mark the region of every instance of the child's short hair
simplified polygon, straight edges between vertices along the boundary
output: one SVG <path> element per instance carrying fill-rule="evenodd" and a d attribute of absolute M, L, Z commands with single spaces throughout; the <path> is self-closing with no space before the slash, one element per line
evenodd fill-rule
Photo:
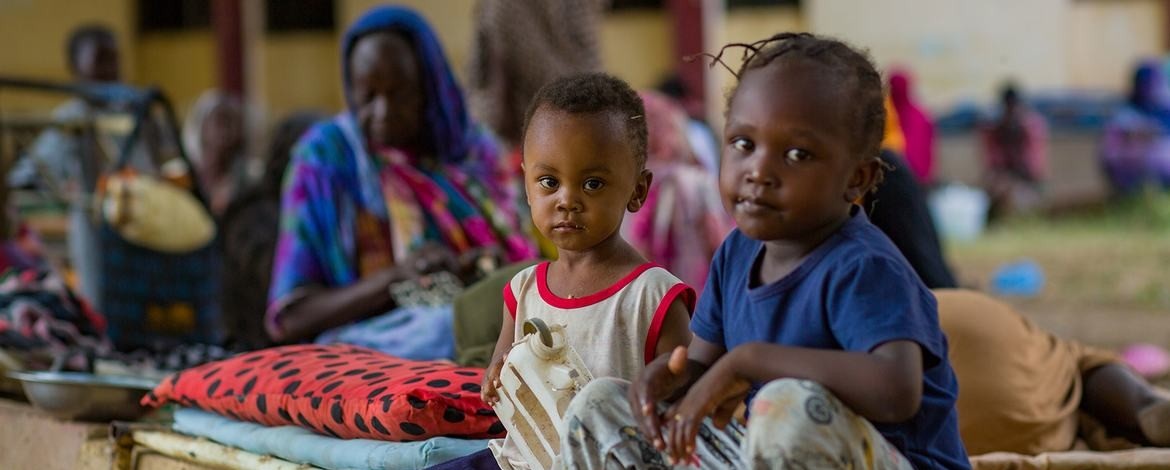
<path fill-rule="evenodd" d="M 525 134 L 535 111 L 542 106 L 574 114 L 614 113 L 621 116 L 626 128 L 626 134 L 632 146 L 638 168 L 644 168 L 647 158 L 648 133 L 643 103 L 635 91 L 623 80 L 604 73 L 586 73 L 563 77 L 545 85 L 537 93 L 530 103 L 525 116 L 523 129 Z"/>
<path fill-rule="evenodd" d="M 745 60 L 738 72 L 733 72 L 740 79 L 749 71 L 762 68 L 782 58 L 800 58 L 812 60 L 829 68 L 842 80 L 851 80 L 854 107 L 852 128 L 856 130 L 854 147 L 861 158 L 878 158 L 886 120 L 882 78 L 865 51 L 859 50 L 839 40 L 806 33 L 781 33 L 751 44 L 729 44 L 723 48 L 738 46 L 745 48 Z M 729 96 L 728 109 L 730 109 L 730 99 L 735 93 L 734 88 Z M 723 51 L 714 59 L 720 60 Z"/>
<path fill-rule="evenodd" d="M 83 45 L 89 42 L 105 43 L 113 46 L 117 43 L 113 32 L 109 27 L 99 24 L 87 24 L 75 28 L 70 34 L 66 44 L 66 54 L 67 64 L 71 72 L 76 72 L 78 56 Z"/>

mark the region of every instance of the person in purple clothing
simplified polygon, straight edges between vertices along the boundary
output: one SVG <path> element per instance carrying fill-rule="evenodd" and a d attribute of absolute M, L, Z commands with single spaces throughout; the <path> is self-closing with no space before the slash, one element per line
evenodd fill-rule
<path fill-rule="evenodd" d="M 711 468 L 970 468 L 959 434 L 955 404 L 958 386 L 948 359 L 948 343 L 939 325 L 936 300 L 895 246 L 860 210 L 861 200 L 884 176 L 878 153 L 885 120 L 881 77 L 865 54 L 837 40 L 806 34 L 783 33 L 748 46 L 749 56 L 737 75 L 740 81 L 729 99 L 719 190 L 738 226 L 715 254 L 707 284 L 693 316 L 691 343 L 651 362 L 633 383 L 599 378 L 582 389 L 567 409 L 561 457 L 566 468 L 668 468 L 674 464 Z M 733 420 L 735 409 L 746 401 L 749 416 L 745 427 Z"/>
<path fill-rule="evenodd" d="M 1167 102 L 1167 82 L 1156 63 L 1147 62 L 1139 65 L 1133 74 L 1131 91 L 1126 103 L 1114 113 L 1104 127 L 1099 157 L 1101 165 L 1116 195 L 1131 195 L 1139 192 L 1149 183 L 1164 189 L 1170 189 L 1170 106 Z"/>

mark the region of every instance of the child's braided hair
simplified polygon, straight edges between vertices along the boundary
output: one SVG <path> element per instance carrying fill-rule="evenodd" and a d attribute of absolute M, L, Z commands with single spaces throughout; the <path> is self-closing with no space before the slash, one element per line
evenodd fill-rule
<path fill-rule="evenodd" d="M 866 52 L 857 49 L 839 40 L 806 33 L 785 32 L 751 43 L 733 43 L 725 45 L 716 55 L 700 54 L 712 58 L 711 66 L 721 64 L 740 80 L 749 71 L 766 67 L 781 58 L 798 58 L 811 60 L 828 67 L 834 76 L 841 80 L 843 86 L 848 86 L 852 88 L 854 106 L 852 127 L 856 132 L 853 146 L 859 157 L 865 159 L 878 159 L 886 118 L 882 78 Z M 743 48 L 743 62 L 738 71 L 733 70 L 722 59 L 724 52 L 733 47 Z M 738 83 L 728 96 L 727 110 L 738 88 Z M 876 176 L 879 184 L 883 178 L 884 164 Z"/>

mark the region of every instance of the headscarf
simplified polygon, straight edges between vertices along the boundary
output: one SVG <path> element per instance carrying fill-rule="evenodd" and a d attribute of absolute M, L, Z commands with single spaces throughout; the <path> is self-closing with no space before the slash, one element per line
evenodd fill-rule
<path fill-rule="evenodd" d="M 905 155 L 907 163 L 918 181 L 923 184 L 929 184 L 933 182 L 934 151 L 934 128 L 929 116 L 922 108 L 915 103 L 912 94 L 912 80 L 908 72 L 903 70 L 895 70 L 889 77 L 890 98 L 895 109 L 905 142 Z"/>
<path fill-rule="evenodd" d="M 345 33 L 341 47 L 343 87 L 348 92 L 352 85 L 349 68 L 349 60 L 353 49 L 359 39 L 371 33 L 392 31 L 401 34 L 409 40 L 421 65 L 420 81 L 428 98 L 425 111 L 425 118 L 422 128 L 428 131 L 439 160 L 444 163 L 461 163 L 480 139 L 473 126 L 466 111 L 462 92 L 456 83 L 441 46 L 432 29 L 423 18 L 411 9 L 395 6 L 384 6 L 372 9 L 357 20 Z M 354 111 L 354 106 L 346 92 L 346 102 L 350 112 Z"/>
<path fill-rule="evenodd" d="M 1131 89 L 1128 100 L 1130 106 L 1139 111 L 1157 119 L 1168 129 L 1170 129 L 1170 90 L 1167 90 L 1167 84 L 1164 76 L 1159 68 L 1155 63 L 1147 61 L 1138 66 L 1133 75 Z"/>
<path fill-rule="evenodd" d="M 479 0 L 476 7 L 476 34 L 469 72 L 469 88 L 474 114 L 511 145 L 518 146 L 522 138 L 523 119 L 530 101 L 542 86 L 562 76 L 601 70 L 601 64 L 597 36 L 597 30 L 604 0 Z"/>

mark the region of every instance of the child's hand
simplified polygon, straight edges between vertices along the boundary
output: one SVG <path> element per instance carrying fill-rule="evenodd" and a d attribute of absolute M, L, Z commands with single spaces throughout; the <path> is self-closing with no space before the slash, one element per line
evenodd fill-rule
<path fill-rule="evenodd" d="M 651 362 L 633 383 L 628 397 L 637 422 L 643 434 L 649 437 L 658 450 L 666 450 L 666 442 L 663 438 L 660 430 L 662 420 L 656 408 L 657 403 L 673 395 L 687 383 L 687 347 L 679 346 L 669 356 L 663 355 Z"/>
<path fill-rule="evenodd" d="M 719 360 L 693 384 L 684 397 L 668 409 L 665 415 L 669 420 L 665 425 L 666 433 L 667 452 L 674 462 L 687 462 L 695 451 L 695 438 L 704 418 L 710 416 L 717 427 L 724 428 L 731 419 L 738 404 L 742 402 L 751 388 L 751 382 L 739 376 L 735 371 L 729 357 L 725 356 Z"/>
<path fill-rule="evenodd" d="M 482 385 L 481 386 L 481 397 L 487 405 L 494 406 L 499 400 L 497 389 L 501 386 L 499 378 L 500 372 L 507 356 L 507 351 L 504 352 L 494 355 L 492 362 L 485 371 Z"/>

